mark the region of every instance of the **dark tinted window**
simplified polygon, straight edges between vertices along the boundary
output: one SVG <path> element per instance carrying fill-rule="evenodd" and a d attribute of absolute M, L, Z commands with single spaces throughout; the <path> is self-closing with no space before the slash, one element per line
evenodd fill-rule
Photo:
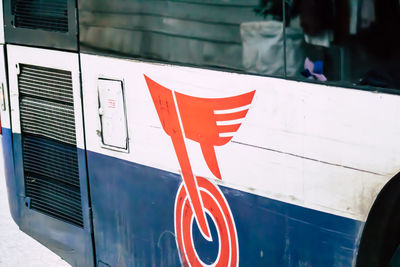
<path fill-rule="evenodd" d="M 269 75 L 283 75 L 284 69 L 283 26 L 281 1 L 257 0 L 187 0 L 171 1 L 111 0 L 80 0 L 79 5 L 81 50 L 85 52 L 98 51 L 117 53 L 130 56 L 205 67 L 213 67 Z"/>
<path fill-rule="evenodd" d="M 400 88 L 400 67 L 399 46 L 397 41 L 400 29 L 400 9 L 398 0 L 383 1 L 379 0 L 293 0 L 287 10 L 286 30 L 287 34 L 287 74 L 293 77 L 318 80 L 322 82 L 330 81 L 345 85 L 359 85 L 390 88 Z M 303 36 L 303 43 L 291 45 L 291 31 L 300 31 Z M 297 70 L 295 65 L 298 61 L 303 62 Z"/>

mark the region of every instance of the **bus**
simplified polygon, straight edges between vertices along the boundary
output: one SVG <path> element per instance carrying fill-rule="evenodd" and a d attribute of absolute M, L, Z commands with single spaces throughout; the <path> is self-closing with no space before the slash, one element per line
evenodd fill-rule
<path fill-rule="evenodd" d="M 37 240 L 73 266 L 308 266 L 400 266 L 400 119 L 400 51 L 396 40 L 400 16 L 400 1 L 305 0 L 4 0 L 2 8 L 0 77 L 1 134 L 10 212 L 20 230 Z"/>

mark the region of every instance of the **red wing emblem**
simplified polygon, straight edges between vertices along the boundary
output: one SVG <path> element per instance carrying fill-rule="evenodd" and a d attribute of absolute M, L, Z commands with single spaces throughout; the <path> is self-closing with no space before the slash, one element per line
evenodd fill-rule
<path fill-rule="evenodd" d="M 195 252 L 193 241 L 190 237 L 191 231 L 191 225 L 194 217 L 204 238 L 208 240 L 212 239 L 206 215 L 206 211 L 211 214 L 219 234 L 220 256 L 217 260 L 217 266 L 238 266 L 238 244 L 235 224 L 228 204 L 219 188 L 203 177 L 195 177 L 192 170 L 185 143 L 184 137 L 199 143 L 206 163 L 210 170 L 217 178 L 222 179 L 216 156 L 214 147 L 225 145 L 232 139 L 234 134 L 241 127 L 241 120 L 245 118 L 254 96 L 255 91 L 236 96 L 224 98 L 199 98 L 175 92 L 159 84 L 146 76 L 144 76 L 147 84 L 161 123 L 164 130 L 171 138 L 182 172 L 183 183 L 178 191 L 175 207 L 175 229 L 177 237 L 177 243 L 180 250 L 182 262 L 186 265 L 204 265 Z"/>

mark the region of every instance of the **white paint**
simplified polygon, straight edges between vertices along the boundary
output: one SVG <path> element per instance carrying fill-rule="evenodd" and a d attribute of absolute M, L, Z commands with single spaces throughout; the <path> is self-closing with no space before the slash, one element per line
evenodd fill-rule
<path fill-rule="evenodd" d="M 233 120 L 221 121 L 217 121 L 216 124 L 217 126 L 230 125 L 241 124 L 243 121 L 243 119 L 236 119 L 238 120 Z"/>
<path fill-rule="evenodd" d="M 79 73 L 79 65 L 78 54 L 74 53 L 65 52 L 35 48 L 12 45 L 7 45 L 8 61 L 9 84 L 11 108 L 11 117 L 13 128 L 13 133 L 21 133 L 19 105 L 18 80 L 18 75 L 19 71 L 18 64 L 27 64 L 63 70 L 72 72 L 72 79 L 74 104 L 76 135 L 77 146 L 84 149 L 82 112 Z"/>
<path fill-rule="evenodd" d="M 219 136 L 222 137 L 233 137 L 235 134 L 235 132 L 226 132 L 224 133 L 219 133 Z"/>
<path fill-rule="evenodd" d="M 244 105 L 246 106 L 242 106 L 237 108 L 221 110 L 214 110 L 214 114 L 227 114 L 243 111 L 249 109 L 250 105 Z"/>
<path fill-rule="evenodd" d="M 8 86 L 6 76 L 5 56 L 4 51 L 4 45 L 0 45 L 0 113 L 1 123 L 2 127 L 6 128 L 10 128 L 10 118 L 9 111 Z M 1 108 L 3 103 L 4 103 L 5 107 L 5 109 Z"/>
<path fill-rule="evenodd" d="M 400 111 L 400 96 L 283 80 L 279 79 L 149 63 L 90 55 L 82 55 L 83 88 L 87 146 L 89 150 L 110 156 L 177 173 L 180 169 L 170 138 L 163 130 L 144 79 L 144 74 L 163 86 L 181 93 L 198 97 L 229 97 L 256 90 L 254 99 L 239 131 L 234 134 L 233 142 L 221 147 L 215 147 L 222 176 L 221 184 L 290 203 L 364 221 L 377 194 L 384 184 L 400 170 L 400 122 L 397 115 Z M 106 150 L 101 147 L 101 140 L 95 133 L 101 126 L 97 114 L 97 78 L 104 76 L 124 78 L 129 139 L 132 148 L 129 154 Z M 205 163 L 198 143 L 186 139 L 187 148 L 195 175 L 214 178 Z"/>

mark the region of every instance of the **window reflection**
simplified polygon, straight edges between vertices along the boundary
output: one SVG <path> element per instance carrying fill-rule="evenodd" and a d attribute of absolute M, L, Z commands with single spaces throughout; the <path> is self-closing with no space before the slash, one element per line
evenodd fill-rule
<path fill-rule="evenodd" d="M 339 81 L 343 83 L 392 88 L 400 88 L 400 62 L 398 45 L 396 41 L 398 32 L 400 13 L 399 0 L 382 1 L 376 0 L 292 0 L 287 11 L 286 31 L 290 32 L 296 29 L 302 32 L 303 37 L 302 46 L 286 46 L 287 55 L 295 54 L 302 55 L 302 63 L 295 73 L 287 72 L 289 76 L 318 80 L 322 82 L 327 81 Z M 296 67 L 288 59 L 287 64 L 288 69 Z M 287 43 L 291 35 L 287 35 Z"/>
<path fill-rule="evenodd" d="M 399 30 L 400 9 L 398 0 L 219 0 L 211 1 L 189 0 L 185 1 L 143 0 L 79 0 L 81 52 L 99 51 L 110 54 L 115 53 L 127 56 L 202 67 L 210 67 L 256 74 L 293 77 L 297 79 L 310 79 L 322 82 L 336 82 L 340 85 L 360 85 L 391 88 L 400 88 L 400 50 L 396 41 Z"/>
<path fill-rule="evenodd" d="M 284 75 L 284 48 L 283 44 L 284 40 L 282 0 L 261 0 L 258 7 L 254 9 L 254 11 L 259 19 L 252 21 L 243 21 L 240 26 L 240 31 L 242 42 L 242 50 L 243 48 L 242 59 L 243 67 L 246 72 L 267 75 Z M 302 37 L 299 35 L 296 41 L 301 43 Z"/>
<path fill-rule="evenodd" d="M 130 57 L 136 57 L 174 63 L 203 67 L 213 67 L 228 70 L 234 70 L 267 75 L 284 75 L 284 60 L 283 29 L 281 0 L 217 0 L 213 1 L 189 0 L 182 1 L 148 0 L 144 1 L 140 0 L 79 0 L 80 26 L 80 39 L 81 51 L 88 52 L 118 53 Z"/>

